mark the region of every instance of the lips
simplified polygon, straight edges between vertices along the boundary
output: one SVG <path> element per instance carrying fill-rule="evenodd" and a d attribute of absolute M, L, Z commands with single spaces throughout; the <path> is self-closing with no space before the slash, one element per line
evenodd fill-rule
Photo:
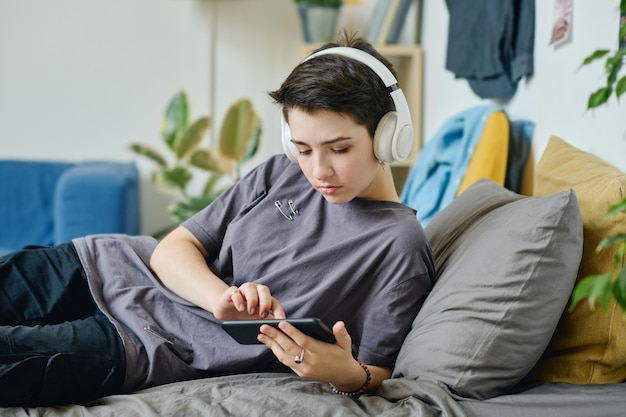
<path fill-rule="evenodd" d="M 317 188 L 319 192 L 325 195 L 333 195 L 339 191 L 341 187 L 337 186 L 318 186 Z"/>

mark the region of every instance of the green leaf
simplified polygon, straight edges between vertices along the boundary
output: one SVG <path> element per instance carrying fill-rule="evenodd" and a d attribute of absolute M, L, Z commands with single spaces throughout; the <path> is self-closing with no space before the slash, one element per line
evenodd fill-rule
<path fill-rule="evenodd" d="M 184 129 L 188 122 L 188 113 L 189 109 L 187 96 L 184 91 L 180 91 L 170 100 L 161 124 L 161 136 L 168 148 L 173 150 L 175 141 L 180 132 Z"/>
<path fill-rule="evenodd" d="M 222 154 L 232 159 L 239 161 L 245 155 L 257 125 L 258 117 L 254 110 L 250 101 L 246 99 L 240 99 L 231 106 L 226 114 L 220 131 L 219 140 L 219 149 Z"/>
<path fill-rule="evenodd" d="M 140 144 L 129 144 L 129 149 L 138 154 L 146 157 L 152 160 L 158 165 L 163 167 L 167 166 L 167 162 L 165 158 L 155 149 L 149 146 Z"/>
<path fill-rule="evenodd" d="M 605 65 L 606 70 L 608 74 L 607 79 L 607 85 L 613 85 L 617 79 L 618 74 L 622 67 L 623 61 L 622 55 L 618 53 L 612 57 L 608 58 Z"/>
<path fill-rule="evenodd" d="M 262 132 L 262 124 L 260 120 L 261 119 L 257 119 L 257 125 L 253 134 L 249 145 L 246 153 L 241 160 L 241 162 L 245 162 L 255 156 L 257 152 L 260 145 L 260 141 Z"/>
<path fill-rule="evenodd" d="M 614 287 L 613 283 L 610 278 L 611 274 L 607 274 L 609 278 L 605 281 L 599 282 L 594 292 L 589 298 L 589 302 L 590 306 L 594 304 L 598 299 L 602 309 L 606 312 L 608 309 L 610 302 L 613 297 L 613 291 Z"/>
<path fill-rule="evenodd" d="M 609 236 L 602 239 L 598 245 L 596 249 L 596 252 L 598 252 L 602 249 L 619 243 L 626 240 L 626 234 L 617 234 L 615 235 Z"/>
<path fill-rule="evenodd" d="M 168 208 L 168 212 L 171 218 L 177 223 L 181 223 L 201 210 L 211 203 L 214 199 L 214 197 L 192 197 L 173 202 Z"/>
<path fill-rule="evenodd" d="M 618 248 L 613 258 L 614 265 L 616 268 L 620 268 L 618 267 L 624 263 L 622 261 L 626 252 L 626 238 L 618 247 Z"/>
<path fill-rule="evenodd" d="M 622 310 L 626 311 L 626 265 L 622 267 L 617 279 L 614 283 L 614 288 L 613 293 L 617 303 L 621 306 Z"/>
<path fill-rule="evenodd" d="M 197 120 L 185 128 L 182 133 L 176 138 L 173 149 L 175 152 L 178 159 L 183 159 L 188 156 L 191 152 L 195 151 L 199 145 L 207 131 L 210 125 L 210 117 L 202 117 Z"/>
<path fill-rule="evenodd" d="M 626 13 L 626 0 L 620 0 L 620 12 L 623 13 L 621 14 Z"/>
<path fill-rule="evenodd" d="M 604 309 L 605 301 L 608 307 L 607 298 L 609 301 L 612 292 L 611 273 L 603 273 L 605 274 L 593 275 L 584 278 L 576 285 L 572 294 L 570 305 L 567 311 L 572 312 L 582 299 L 588 298 L 589 306 L 592 311 L 595 309 L 596 302 L 600 299 L 601 305 Z"/>
<path fill-rule="evenodd" d="M 189 159 L 189 165 L 208 171 L 218 171 L 218 163 L 215 156 L 213 155 L 217 152 L 207 148 L 205 149 L 198 149 L 192 153 Z"/>
<path fill-rule="evenodd" d="M 154 171 L 152 177 L 152 181 L 156 186 L 167 189 L 172 188 L 179 190 L 184 194 L 187 186 L 192 177 L 192 173 L 184 167 L 176 166 L 170 169 L 166 168 L 161 168 Z"/>
<path fill-rule="evenodd" d="M 590 109 L 595 108 L 605 103 L 606 103 L 612 92 L 612 88 L 607 86 L 600 89 L 590 95 L 588 101 L 587 107 Z"/>
<path fill-rule="evenodd" d="M 600 59 L 607 55 L 610 51 L 606 49 L 601 49 L 603 50 L 596 50 L 590 55 L 586 57 L 581 65 L 582 66 L 587 65 L 594 61 L 598 59 Z"/>
<path fill-rule="evenodd" d="M 625 198 L 620 202 L 615 204 L 610 207 L 607 213 L 608 217 L 619 213 L 622 212 L 626 213 L 626 198 Z"/>
<path fill-rule="evenodd" d="M 596 278 L 597 280 L 598 275 L 593 275 L 584 278 L 579 282 L 578 282 L 573 290 L 568 309 L 569 312 L 572 312 L 579 303 L 590 295 L 594 284 Z"/>
<path fill-rule="evenodd" d="M 218 195 L 221 194 L 222 190 L 215 192 L 215 188 L 217 184 L 222 177 L 222 175 L 218 173 L 211 173 L 208 178 L 203 188 L 201 196 L 204 197 L 209 197 L 216 194 Z"/>
<path fill-rule="evenodd" d="M 620 79 L 619 79 L 615 88 L 616 97 L 618 98 L 626 92 L 626 76 L 624 76 Z"/>
<path fill-rule="evenodd" d="M 204 170 L 218 172 L 224 174 L 232 174 L 232 160 L 221 155 L 217 149 L 209 148 L 199 149 L 194 152 L 189 159 L 190 165 Z"/>

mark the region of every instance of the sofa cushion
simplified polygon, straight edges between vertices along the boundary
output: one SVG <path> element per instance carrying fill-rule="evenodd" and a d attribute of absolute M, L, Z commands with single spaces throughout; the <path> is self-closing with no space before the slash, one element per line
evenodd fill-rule
<path fill-rule="evenodd" d="M 604 161 L 567 143 L 558 137 L 551 137 L 536 169 L 535 195 L 545 195 L 572 187 L 576 191 L 582 215 L 584 236 L 583 258 L 578 275 L 579 280 L 587 276 L 613 270 L 613 258 L 617 248 L 607 248 L 595 254 L 595 248 L 603 237 L 626 232 L 626 216 L 621 214 L 607 218 L 606 214 L 610 206 L 622 200 L 626 194 L 626 175 Z M 586 300 L 578 304 L 573 312 L 564 314 L 546 353 L 532 374 L 540 381 L 591 384 L 618 382 L 626 380 L 626 321 L 622 317 L 622 311 L 615 302 L 611 303 L 607 312 L 597 307 L 592 312 Z"/>
<path fill-rule="evenodd" d="M 80 163 L 67 170 L 59 180 L 56 188 L 54 209 L 55 223 L 54 240 L 58 243 L 89 234 L 108 233 L 117 233 L 136 234 L 140 233 L 139 206 L 139 174 L 134 162 L 91 161 Z"/>
<path fill-rule="evenodd" d="M 54 216 L 53 211 L 55 190 L 57 181 L 72 164 L 62 162 L 6 160 L 0 162 L 0 217 L 0 246 L 7 251 L 17 249 L 29 244 L 50 245 L 54 243 Z"/>
<path fill-rule="evenodd" d="M 530 371 L 546 348 L 572 290 L 582 251 L 582 224 L 575 194 L 571 190 L 544 197 L 525 197 L 512 192 L 488 180 L 481 180 L 467 190 L 436 216 L 425 230 L 431 243 L 437 270 L 437 279 L 401 348 L 394 371 L 395 377 L 424 378 L 445 383 L 454 393 L 467 398 L 484 399 L 506 393 Z"/>

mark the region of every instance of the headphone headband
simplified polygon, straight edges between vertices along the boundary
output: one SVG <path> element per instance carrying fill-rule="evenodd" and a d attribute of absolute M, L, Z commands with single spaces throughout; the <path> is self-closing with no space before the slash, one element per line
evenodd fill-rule
<path fill-rule="evenodd" d="M 384 83 L 386 87 L 390 87 L 398 84 L 398 83 L 392 72 L 380 61 L 368 53 L 359 49 L 348 47 L 332 47 L 317 52 L 306 58 L 303 62 L 305 62 L 313 58 L 318 56 L 331 54 L 345 56 L 356 60 L 366 65 L 375 72 Z"/>

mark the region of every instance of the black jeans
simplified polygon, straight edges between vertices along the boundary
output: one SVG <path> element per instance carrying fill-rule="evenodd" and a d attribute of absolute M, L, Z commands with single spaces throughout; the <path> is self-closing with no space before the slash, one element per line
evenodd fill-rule
<path fill-rule="evenodd" d="M 125 371 L 125 355 L 122 342 L 113 324 L 96 306 L 91 295 L 84 271 L 72 243 L 50 247 L 31 247 L 0 257 L 0 406 L 47 406 L 73 403 L 82 404 L 102 396 L 119 392 L 123 384 Z"/>

